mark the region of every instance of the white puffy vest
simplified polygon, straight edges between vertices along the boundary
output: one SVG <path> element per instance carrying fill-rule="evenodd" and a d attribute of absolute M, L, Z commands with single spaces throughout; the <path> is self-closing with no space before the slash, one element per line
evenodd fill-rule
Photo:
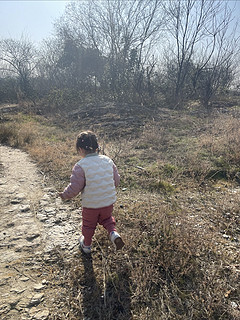
<path fill-rule="evenodd" d="M 113 172 L 113 161 L 109 157 L 102 155 L 97 155 L 93 154 L 95 155 L 88 156 L 79 161 L 78 164 L 84 170 L 86 181 L 86 185 L 82 192 L 82 206 L 88 208 L 99 208 L 108 206 L 112 204 L 116 201 L 116 193 Z"/>

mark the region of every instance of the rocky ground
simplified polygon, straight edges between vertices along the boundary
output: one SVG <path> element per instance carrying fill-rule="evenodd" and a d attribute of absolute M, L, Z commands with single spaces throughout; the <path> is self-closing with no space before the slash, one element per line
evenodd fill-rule
<path fill-rule="evenodd" d="M 74 210 L 67 204 L 58 199 L 56 189 L 47 187 L 43 176 L 27 154 L 16 149 L 0 146 L 0 209 L 1 213 L 0 228 L 0 252 L 1 256 L 0 265 L 0 318 L 4 320 L 11 319 L 48 319 L 51 314 L 51 308 L 54 302 L 54 293 L 49 278 L 49 266 L 55 262 L 53 251 L 64 249 L 65 259 L 78 249 L 77 242 L 80 226 L 80 219 L 79 210 Z"/>

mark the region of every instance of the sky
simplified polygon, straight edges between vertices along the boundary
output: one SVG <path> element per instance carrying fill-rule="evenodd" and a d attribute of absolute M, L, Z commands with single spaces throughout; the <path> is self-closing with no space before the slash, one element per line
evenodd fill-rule
<path fill-rule="evenodd" d="M 65 6 L 70 0 L 24 0 L 26 1 L 18 0 L 0 0 L 0 40 L 7 38 L 19 39 L 23 35 L 33 42 L 38 43 L 50 36 L 53 32 L 53 22 L 63 14 Z M 233 14 L 240 19 L 240 0 L 233 0 L 229 3 L 237 5 Z M 89 0 L 80 0 L 84 2 Z"/>
<path fill-rule="evenodd" d="M 50 36 L 53 31 L 53 24 L 54 20 L 58 18 L 63 14 L 65 6 L 71 0 L 54 0 L 50 1 L 46 0 L 28 0 L 24 1 L 20 0 L 0 0 L 0 40 L 7 38 L 19 39 L 23 35 L 33 42 L 38 43 Z"/>

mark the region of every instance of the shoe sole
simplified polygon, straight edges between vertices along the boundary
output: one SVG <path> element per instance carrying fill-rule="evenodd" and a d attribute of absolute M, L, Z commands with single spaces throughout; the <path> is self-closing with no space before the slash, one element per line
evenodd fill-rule
<path fill-rule="evenodd" d="M 80 248 L 83 253 L 87 254 L 91 254 L 91 250 L 86 250 L 85 247 L 84 249 L 80 243 Z"/>
<path fill-rule="evenodd" d="M 79 240 L 78 240 L 81 251 L 85 253 L 86 254 L 90 254 L 91 252 L 91 248 L 89 251 L 88 249 L 86 250 L 83 246 L 83 244 L 80 237 Z"/>
<path fill-rule="evenodd" d="M 116 238 L 114 242 L 116 247 L 116 251 L 117 250 L 123 249 L 121 248 L 125 245 L 121 237 L 117 237 L 119 238 Z"/>
<path fill-rule="evenodd" d="M 89 251 L 87 250 L 86 252 L 85 250 L 80 244 L 80 248 L 83 253 L 87 254 L 91 254 L 91 250 Z"/>

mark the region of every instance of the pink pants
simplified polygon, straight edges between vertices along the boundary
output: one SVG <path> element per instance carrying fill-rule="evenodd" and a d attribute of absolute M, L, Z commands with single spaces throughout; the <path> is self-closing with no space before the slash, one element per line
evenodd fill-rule
<path fill-rule="evenodd" d="M 113 209 L 113 205 L 109 206 L 95 209 L 82 207 L 82 233 L 84 237 L 84 245 L 89 246 L 91 245 L 93 235 L 94 235 L 95 230 L 98 223 L 104 227 L 108 232 L 109 234 L 113 231 L 117 231 L 115 227 L 116 223 L 114 218 L 112 215 Z"/>

